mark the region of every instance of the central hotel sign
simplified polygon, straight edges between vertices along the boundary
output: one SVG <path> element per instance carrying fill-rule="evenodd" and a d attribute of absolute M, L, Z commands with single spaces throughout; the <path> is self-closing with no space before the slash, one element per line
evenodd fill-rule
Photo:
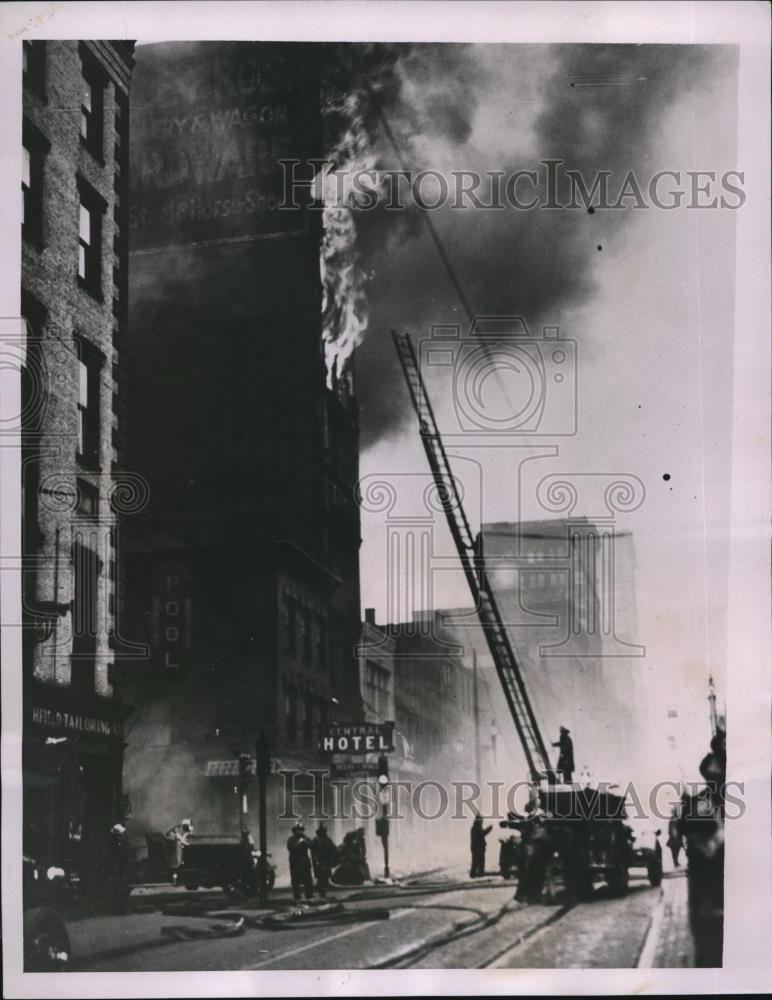
<path fill-rule="evenodd" d="M 323 727 L 320 733 L 319 746 L 320 751 L 329 753 L 361 754 L 390 752 L 394 750 L 393 736 L 394 730 L 394 721 L 383 723 L 348 723 L 334 724 Z"/>

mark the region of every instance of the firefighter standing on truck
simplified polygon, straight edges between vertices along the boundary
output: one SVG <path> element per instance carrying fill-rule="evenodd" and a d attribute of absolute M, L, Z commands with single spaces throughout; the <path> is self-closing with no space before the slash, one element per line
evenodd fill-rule
<path fill-rule="evenodd" d="M 562 774 L 563 780 L 566 784 L 571 784 L 573 779 L 573 773 L 575 769 L 574 760 L 573 742 L 569 734 L 570 730 L 561 725 L 559 741 L 553 743 L 552 745 L 559 748 L 559 754 L 557 768 L 558 772 Z"/>

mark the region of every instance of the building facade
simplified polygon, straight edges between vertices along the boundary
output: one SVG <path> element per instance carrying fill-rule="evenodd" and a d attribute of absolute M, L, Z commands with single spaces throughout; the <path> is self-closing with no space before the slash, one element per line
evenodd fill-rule
<path fill-rule="evenodd" d="M 320 265 L 321 213 L 312 202 L 282 206 L 282 159 L 317 157 L 320 147 L 320 104 L 316 46 L 256 43 L 176 43 L 138 47 L 132 127 L 130 327 L 132 331 L 130 455 L 148 482 L 150 499 L 133 532 L 131 635 L 151 649 L 145 664 L 127 663 L 121 677 L 137 711 L 128 724 L 125 781 L 133 805 L 129 832 L 137 841 L 190 815 L 200 832 L 233 833 L 242 819 L 234 778 L 237 753 L 253 754 L 257 734 L 268 734 L 276 774 L 269 781 L 269 833 L 279 863 L 291 820 L 281 820 L 284 773 L 295 774 L 327 763 L 317 750 L 320 725 L 362 717 L 355 651 L 359 637 L 359 513 L 353 494 L 358 475 L 358 414 L 349 379 L 328 387 L 322 347 Z M 256 796 L 247 789 L 247 824 L 256 829 Z M 294 800 L 304 817 L 313 810 L 313 796 Z"/>
<path fill-rule="evenodd" d="M 121 377 L 126 328 L 129 86 L 133 65 L 133 42 L 32 41 L 23 43 L 22 310 L 26 338 L 22 390 L 24 778 L 24 851 L 41 860 L 77 872 L 86 886 L 98 886 L 110 827 L 122 814 L 123 721 L 128 709 L 116 696 L 114 666 L 120 639 L 121 567 L 118 555 L 120 514 L 135 509 L 141 489 L 122 464 Z"/>

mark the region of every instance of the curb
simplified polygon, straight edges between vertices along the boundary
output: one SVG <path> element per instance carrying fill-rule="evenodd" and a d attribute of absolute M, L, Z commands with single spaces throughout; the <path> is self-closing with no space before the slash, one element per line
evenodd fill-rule
<path fill-rule="evenodd" d="M 660 886 L 658 899 L 650 917 L 644 938 L 635 967 L 648 969 L 654 967 L 654 961 L 664 918 L 665 906 L 665 894 L 663 886 Z"/>

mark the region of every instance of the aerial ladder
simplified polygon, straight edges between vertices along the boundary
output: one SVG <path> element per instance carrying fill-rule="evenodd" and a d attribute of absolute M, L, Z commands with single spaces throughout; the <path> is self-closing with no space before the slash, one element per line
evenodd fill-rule
<path fill-rule="evenodd" d="M 393 331 L 392 334 L 414 408 L 419 421 L 421 437 L 437 490 L 475 605 L 497 673 L 527 761 L 532 782 L 557 783 L 557 775 L 552 767 L 524 682 L 521 670 L 509 640 L 484 563 L 466 517 L 455 477 L 452 472 L 409 334 Z"/>

